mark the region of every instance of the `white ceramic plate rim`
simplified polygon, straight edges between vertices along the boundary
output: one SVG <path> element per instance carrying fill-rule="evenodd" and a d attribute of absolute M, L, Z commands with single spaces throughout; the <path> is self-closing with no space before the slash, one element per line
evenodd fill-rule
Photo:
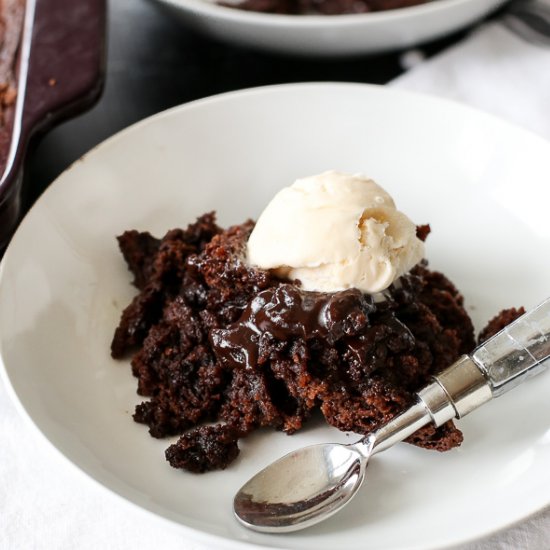
<path fill-rule="evenodd" d="M 207 543 L 215 543 L 225 548 L 241 548 L 245 546 L 251 548 L 266 548 L 266 546 L 243 541 L 236 541 L 216 535 L 208 534 L 165 517 L 160 514 L 140 505 L 97 480 L 92 473 L 82 468 L 70 459 L 48 439 L 25 409 L 11 383 L 9 373 L 2 359 L 0 373 L 5 381 L 12 397 L 22 414 L 50 445 L 68 462 L 104 489 L 130 503 L 136 508 L 176 526 L 193 535 L 196 540 Z M 222 102 L 231 97 L 268 93 L 272 90 L 284 88 L 310 88 L 328 86 L 359 87 L 367 88 L 371 86 L 358 84 L 326 83 L 312 83 L 308 84 L 281 85 L 243 90 L 215 96 L 197 101 L 165 111 L 135 124 L 111 137 L 96 147 L 92 151 L 109 146 L 113 142 L 124 139 L 126 135 L 148 125 L 151 121 L 164 117 L 169 117 L 173 112 L 191 110 L 200 105 L 217 102 Z M 535 505 L 531 507 L 527 506 L 514 522 L 502 524 L 499 528 L 480 533 L 476 537 L 451 541 L 441 548 L 448 547 L 478 539 L 481 536 L 486 536 L 505 527 L 513 525 L 540 510 L 540 506 Z M 432 101 L 446 104 L 450 107 L 474 113 L 478 116 L 512 129 L 516 132 L 524 133 L 531 138 L 545 142 L 540 138 L 491 116 L 446 100 L 434 99 Z M 17 246 L 18 230 L 0 265 L 0 281 L 6 264 L 9 260 L 11 247 Z M 417 94 L 393 90 L 387 90 L 387 94 L 395 94 L 412 96 Z M 36 207 L 33 207 L 28 215 L 31 215 Z M 51 187 L 44 192 L 50 193 Z M 26 223 L 24 219 L 21 228 Z"/>

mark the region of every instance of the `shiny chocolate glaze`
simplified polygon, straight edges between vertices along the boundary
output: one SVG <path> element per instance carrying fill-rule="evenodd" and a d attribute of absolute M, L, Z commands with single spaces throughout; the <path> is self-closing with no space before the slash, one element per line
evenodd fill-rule
<path fill-rule="evenodd" d="M 369 315 L 386 310 L 391 308 L 392 300 L 391 293 L 375 296 L 367 295 L 356 289 L 350 289 L 332 293 L 304 291 L 293 284 L 282 284 L 259 293 L 244 310 L 239 320 L 226 328 L 213 330 L 210 336 L 211 343 L 217 357 L 226 367 L 254 369 L 258 363 L 260 349 L 263 339 L 286 341 L 291 338 L 300 338 L 307 341 L 316 338 L 324 339 L 329 345 L 346 336 L 352 337 L 362 332 L 369 322 Z"/>

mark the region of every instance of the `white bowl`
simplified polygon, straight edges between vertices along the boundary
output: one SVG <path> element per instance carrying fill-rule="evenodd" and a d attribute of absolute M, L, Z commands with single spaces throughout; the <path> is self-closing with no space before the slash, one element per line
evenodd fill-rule
<path fill-rule="evenodd" d="M 350 442 L 353 438 L 318 421 L 292 436 L 266 430 L 241 441 L 241 454 L 228 469 L 199 476 L 170 468 L 163 452 L 173 440 L 153 440 L 130 416 L 140 400 L 128 361 L 113 361 L 108 348 L 122 309 L 134 296 L 131 279 L 114 237 L 130 227 L 162 235 L 170 228 L 185 226 L 203 212 L 217 210 L 221 226 L 257 217 L 272 195 L 295 178 L 330 169 L 368 173 L 392 194 L 398 206 L 417 223 L 430 223 L 433 232 L 425 245 L 430 266 L 447 274 L 462 292 L 477 331 L 503 306 L 533 306 L 548 295 L 550 232 L 548 170 L 550 143 L 489 116 L 450 102 L 382 87 L 347 84 L 302 84 L 251 89 L 190 103 L 140 122 L 97 147 L 74 164 L 47 189 L 21 223 L 0 265 L 0 371 L 9 381 L 15 398 L 34 424 L 63 455 L 106 488 L 158 516 L 182 527 L 182 548 L 195 547 L 185 537 L 201 543 L 210 550 L 282 549 L 289 550 L 437 550 L 469 541 L 513 523 L 550 504 L 550 372 L 546 372 L 459 421 L 466 439 L 460 448 L 448 453 L 429 452 L 403 443 L 370 462 L 367 483 L 347 508 L 321 525 L 282 537 L 249 532 L 232 518 L 232 495 L 247 479 L 272 460 L 305 445 L 331 441 Z"/>
<path fill-rule="evenodd" d="M 405 8 L 365 14 L 326 16 L 309 15 L 303 16 L 267 14 L 244 11 L 217 5 L 214 0 L 157 0 L 178 18 L 199 30 L 218 38 L 244 45 L 286 53 L 314 55 L 335 55 L 371 53 L 403 48 L 440 37 L 473 23 L 505 3 L 505 0 L 434 0 L 426 4 Z"/>

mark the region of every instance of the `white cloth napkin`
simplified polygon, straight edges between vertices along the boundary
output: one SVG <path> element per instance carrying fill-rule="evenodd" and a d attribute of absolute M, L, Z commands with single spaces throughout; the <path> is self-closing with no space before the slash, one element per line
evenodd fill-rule
<path fill-rule="evenodd" d="M 550 38 L 547 47 L 528 42 L 499 22 L 492 22 L 474 32 L 469 38 L 432 59 L 422 62 L 390 83 L 390 86 L 441 96 L 458 101 L 491 113 L 533 131 L 550 140 Z"/>
<path fill-rule="evenodd" d="M 12 550 L 54 549 L 59 550 L 136 550 L 152 548 L 187 550 L 205 550 L 203 545 L 189 540 L 179 529 L 155 518 L 108 493 L 78 472 L 32 429 L 11 401 L 5 384 L 0 380 L 0 549 Z M 393 86 L 433 93 L 462 101 L 502 116 L 550 138 L 550 51 L 525 43 L 499 24 L 487 26 L 457 46 L 433 59 L 423 63 L 392 83 Z M 514 527 L 482 541 L 460 547 L 464 550 L 544 550 L 550 548 L 550 509 Z"/>
<path fill-rule="evenodd" d="M 389 86 L 445 97 L 491 113 L 550 139 L 550 37 L 547 46 L 529 42 L 499 21 L 487 24 L 474 32 L 467 39 L 433 58 L 426 61 L 414 62 L 421 59 L 421 52 L 409 52 L 405 60 L 414 65 L 410 70 L 391 82 Z M 462 550 L 550 550 L 550 508 L 525 521 L 481 541 L 461 547 Z"/>

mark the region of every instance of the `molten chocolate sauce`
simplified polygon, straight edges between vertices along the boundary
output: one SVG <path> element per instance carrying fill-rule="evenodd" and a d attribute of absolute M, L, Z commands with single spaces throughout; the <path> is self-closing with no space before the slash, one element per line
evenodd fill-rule
<path fill-rule="evenodd" d="M 216 354 L 222 363 L 233 368 L 253 368 L 257 365 L 259 348 L 262 338 L 267 338 L 285 341 L 292 337 L 307 340 L 314 338 L 321 338 L 332 344 L 344 336 L 356 334 L 368 323 L 368 316 L 377 309 L 372 296 L 366 295 L 356 289 L 352 289 L 331 293 L 304 291 L 291 284 L 282 284 L 277 287 L 268 289 L 258 294 L 245 309 L 237 322 L 224 329 L 219 329 L 211 331 L 211 343 Z"/>

